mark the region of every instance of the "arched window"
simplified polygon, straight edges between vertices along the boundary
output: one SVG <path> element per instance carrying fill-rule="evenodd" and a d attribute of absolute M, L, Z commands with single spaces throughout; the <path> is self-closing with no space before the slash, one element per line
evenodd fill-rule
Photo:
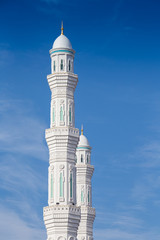
<path fill-rule="evenodd" d="M 51 174 L 51 198 L 53 198 L 53 174 Z"/>
<path fill-rule="evenodd" d="M 61 171 L 60 174 L 60 197 L 63 197 L 63 175 Z"/>
<path fill-rule="evenodd" d="M 71 60 L 69 60 L 69 71 L 71 71 Z"/>
<path fill-rule="evenodd" d="M 90 202 L 90 192 L 88 188 L 88 205 Z"/>
<path fill-rule="evenodd" d="M 71 110 L 72 110 L 70 105 L 69 110 L 69 121 L 71 124 L 72 120 L 72 114 Z"/>
<path fill-rule="evenodd" d="M 81 193 L 81 203 L 84 203 L 84 190 L 82 188 Z"/>
<path fill-rule="evenodd" d="M 55 110 L 53 106 L 52 112 L 53 110 L 52 115 L 52 121 L 54 124 L 55 118 Z"/>
<path fill-rule="evenodd" d="M 74 173 L 70 172 L 70 198 L 73 198 L 73 174 Z"/>
<path fill-rule="evenodd" d="M 60 121 L 63 121 L 63 106 L 61 106 L 60 109 Z"/>
<path fill-rule="evenodd" d="M 53 70 L 55 73 L 56 69 L 55 60 L 53 63 Z"/>
<path fill-rule="evenodd" d="M 83 155 L 81 153 L 81 163 L 83 163 Z"/>
<path fill-rule="evenodd" d="M 89 155 L 87 153 L 87 163 L 89 163 Z"/>
<path fill-rule="evenodd" d="M 61 59 L 60 69 L 63 70 L 63 59 Z"/>

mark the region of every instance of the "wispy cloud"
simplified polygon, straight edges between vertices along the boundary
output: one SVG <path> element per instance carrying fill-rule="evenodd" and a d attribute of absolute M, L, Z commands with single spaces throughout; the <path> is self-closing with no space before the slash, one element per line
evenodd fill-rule
<path fill-rule="evenodd" d="M 0 179 L 1 185 L 1 189 L 3 189 L 11 193 L 15 193 L 19 195 L 23 195 L 25 193 L 20 190 L 24 190 L 24 185 L 25 187 L 25 192 L 29 190 L 29 191 L 34 193 L 33 198 L 38 195 L 38 189 L 40 189 L 41 188 L 44 192 L 46 189 L 46 183 L 44 183 L 44 177 L 37 171 L 32 166 L 31 161 L 29 166 L 29 162 L 25 162 L 23 157 L 21 154 L 21 157 L 17 155 L 16 157 L 15 157 L 11 155 L 5 155 L 1 158 Z"/>
<path fill-rule="evenodd" d="M 0 227 L 1 239 L 14 239 L 21 240 L 19 239 L 28 240 L 41 240 L 46 238 L 46 236 L 44 228 L 41 227 L 43 226 L 38 226 L 32 222 L 32 224 L 28 223 L 20 218 L 20 216 L 14 211 L 5 207 L 2 205 L 0 205 Z M 32 215 L 32 212 L 28 213 L 28 214 Z"/>
<path fill-rule="evenodd" d="M 149 239 L 159 240 L 160 236 L 159 228 L 153 227 L 151 227 L 147 230 L 146 230 L 144 218 L 143 220 L 138 216 L 132 216 L 136 214 L 127 207 L 126 208 L 126 209 L 120 212 L 106 211 L 97 212 L 96 222 L 97 221 L 98 221 L 100 225 L 99 226 L 101 227 L 94 228 L 94 239 L 97 240 L 125 240 L 123 239 L 130 240 L 151 240 Z"/>
<path fill-rule="evenodd" d="M 0 159 L 1 163 L 0 174 L 0 192 L 1 196 L 0 205 L 0 226 L 1 238 L 6 239 L 33 239 L 42 239 L 46 238 L 42 216 L 42 203 L 38 199 L 44 199 L 44 193 L 45 195 L 45 200 L 47 196 L 47 169 L 48 153 L 47 148 L 44 142 L 44 134 L 45 124 L 42 119 L 37 117 L 31 102 L 26 101 L 11 99 L 10 100 L 2 99 L 0 101 Z M 41 207 L 40 213 L 37 208 L 37 205 Z M 46 170 L 44 175 L 43 169 L 44 165 Z"/>
<path fill-rule="evenodd" d="M 95 232 L 95 240 L 152 240 L 150 239 L 159 240 L 160 238 L 160 234 L 158 233 L 158 229 L 152 229 L 148 231 L 137 233 L 136 233 L 133 231 L 128 231 L 122 230 L 115 228 L 109 228 L 107 229 L 96 229 Z"/>
<path fill-rule="evenodd" d="M 47 149 L 44 143 L 44 134 L 45 124 L 34 115 L 30 104 L 27 102 L 16 100 L 0 100 L 0 151 L 10 153 L 18 153 L 27 155 L 33 157 L 37 158 L 37 159 L 46 161 L 48 160 L 47 153 Z"/>
<path fill-rule="evenodd" d="M 156 140 L 151 141 L 150 143 L 146 144 L 140 148 L 139 149 L 139 150 L 136 155 L 138 154 L 139 155 L 134 157 L 138 157 L 141 158 L 141 162 L 140 163 L 142 167 L 150 168 L 159 167 L 160 167 L 160 141 Z"/>
<path fill-rule="evenodd" d="M 160 238 L 160 233 L 159 229 L 158 224 L 155 226 L 150 226 L 146 231 L 145 220 L 141 214 L 136 215 L 136 213 L 139 209 L 139 207 L 133 206 L 126 206 L 130 204 L 129 203 L 125 204 L 124 202 L 124 205 L 119 207 L 117 210 L 110 209 L 107 207 L 108 210 L 101 209 L 101 211 L 97 211 L 96 216 L 96 224 L 98 221 L 99 225 L 95 228 L 94 229 L 94 239 L 97 240 L 125 240 L 123 239 L 130 240 L 148 240 L 152 239 L 157 240 Z"/>

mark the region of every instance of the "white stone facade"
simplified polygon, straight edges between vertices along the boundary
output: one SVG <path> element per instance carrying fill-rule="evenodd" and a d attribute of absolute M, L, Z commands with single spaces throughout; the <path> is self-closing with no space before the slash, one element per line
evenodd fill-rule
<path fill-rule="evenodd" d="M 47 76 L 48 81 L 51 92 L 50 123 L 50 128 L 46 130 L 46 134 L 45 135 L 49 150 L 48 186 L 48 206 L 44 208 L 43 212 L 45 225 L 47 230 L 47 240 L 89 240 L 93 239 L 93 235 L 92 231 L 93 227 L 93 223 L 95 216 L 95 211 L 92 207 L 91 179 L 94 169 L 90 162 L 91 147 L 88 145 L 82 147 L 79 141 L 79 130 L 75 128 L 74 94 L 75 89 L 78 81 L 78 76 L 73 73 L 74 56 L 75 52 L 72 48 L 70 41 L 62 33 L 54 42 L 53 47 L 50 51 L 51 59 L 51 74 Z M 84 155 L 84 161 L 81 163 L 81 156 Z M 81 135 L 80 139 L 86 137 Z M 83 192 L 83 202 L 82 199 L 82 190 Z"/>

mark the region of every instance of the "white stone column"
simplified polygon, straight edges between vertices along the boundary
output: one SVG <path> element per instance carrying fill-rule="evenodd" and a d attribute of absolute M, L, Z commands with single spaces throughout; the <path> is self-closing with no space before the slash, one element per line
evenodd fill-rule
<path fill-rule="evenodd" d="M 92 190 L 91 179 L 93 174 L 94 168 L 91 164 L 91 147 L 90 147 L 87 139 L 83 134 L 83 132 L 82 132 L 76 152 L 76 156 L 77 162 L 76 166 L 77 174 L 77 205 L 81 207 L 81 218 L 78 230 L 78 232 L 77 236 L 78 240 L 92 240 L 93 238 L 93 224 L 95 217 L 95 210 L 92 206 Z"/>

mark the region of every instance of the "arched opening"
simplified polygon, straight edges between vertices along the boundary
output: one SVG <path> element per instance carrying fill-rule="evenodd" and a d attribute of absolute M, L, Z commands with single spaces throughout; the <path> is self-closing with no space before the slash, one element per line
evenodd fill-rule
<path fill-rule="evenodd" d="M 83 163 L 83 154 L 81 154 L 81 163 Z"/>
<path fill-rule="evenodd" d="M 71 124 L 72 120 L 72 116 L 71 105 L 69 108 L 69 121 Z"/>
<path fill-rule="evenodd" d="M 81 203 L 84 203 L 84 190 L 82 188 L 81 193 Z"/>
<path fill-rule="evenodd" d="M 71 60 L 69 60 L 69 66 L 68 67 L 70 72 L 71 70 Z"/>
<path fill-rule="evenodd" d="M 55 120 L 55 110 L 53 106 L 52 113 L 52 121 L 54 124 Z"/>
<path fill-rule="evenodd" d="M 88 204 L 90 204 L 90 192 L 88 188 Z"/>
<path fill-rule="evenodd" d="M 56 69 L 56 65 L 54 60 L 53 65 L 53 70 L 55 73 Z"/>
<path fill-rule="evenodd" d="M 63 106 L 61 106 L 60 109 L 60 121 L 63 121 Z"/>
<path fill-rule="evenodd" d="M 62 72 L 63 68 L 63 59 L 61 59 L 60 69 Z"/>
<path fill-rule="evenodd" d="M 89 163 L 89 155 L 87 153 L 87 163 Z"/>
<path fill-rule="evenodd" d="M 70 172 L 70 198 L 73 198 L 73 174 L 74 173 Z"/>

